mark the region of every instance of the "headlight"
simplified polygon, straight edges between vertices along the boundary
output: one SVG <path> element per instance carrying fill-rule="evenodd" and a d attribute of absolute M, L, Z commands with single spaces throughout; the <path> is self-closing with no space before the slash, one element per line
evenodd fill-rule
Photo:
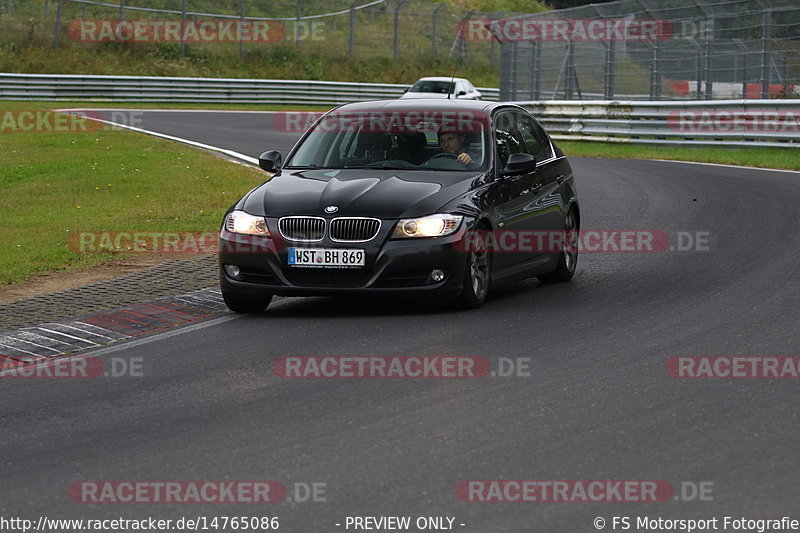
<path fill-rule="evenodd" d="M 400 220 L 393 231 L 392 238 L 434 237 L 445 236 L 451 234 L 457 230 L 463 217 L 459 215 L 441 214 L 436 214 L 421 218 Z"/>
<path fill-rule="evenodd" d="M 227 215 L 225 222 L 225 228 L 232 233 L 254 235 L 271 236 L 268 228 L 266 219 L 264 217 L 254 216 L 242 211 L 233 211 Z"/>

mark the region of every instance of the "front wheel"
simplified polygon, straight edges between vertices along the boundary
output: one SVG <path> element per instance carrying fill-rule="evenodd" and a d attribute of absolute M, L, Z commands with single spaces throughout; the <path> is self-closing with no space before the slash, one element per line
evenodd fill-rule
<path fill-rule="evenodd" d="M 227 293 L 223 291 L 222 295 L 226 305 L 230 310 L 239 313 L 260 313 L 266 310 L 273 298 L 272 294 L 255 297 L 246 297 Z"/>
<path fill-rule="evenodd" d="M 574 275 L 576 269 L 578 256 L 578 233 L 579 229 L 576 212 L 571 208 L 566 215 L 564 221 L 564 230 L 561 250 L 556 270 L 552 272 L 538 277 L 539 280 L 544 283 L 565 282 L 570 281 Z"/>
<path fill-rule="evenodd" d="M 469 253 L 462 283 L 462 293 L 456 302 L 459 308 L 472 309 L 482 306 L 487 296 L 491 279 L 491 255 L 487 250 L 480 231 L 475 234 Z"/>

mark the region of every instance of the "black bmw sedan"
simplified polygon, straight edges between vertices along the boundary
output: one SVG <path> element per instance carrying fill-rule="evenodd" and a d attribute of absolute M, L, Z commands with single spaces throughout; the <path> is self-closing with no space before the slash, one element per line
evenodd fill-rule
<path fill-rule="evenodd" d="M 575 272 L 580 214 L 572 170 L 566 159 L 532 115 L 519 106 L 481 101 L 419 100 L 391 100 L 348 104 L 326 113 L 306 132 L 285 159 L 276 151 L 264 152 L 259 161 L 262 169 L 275 175 L 246 194 L 225 215 L 220 232 L 220 286 L 227 306 L 235 312 L 262 312 L 274 296 L 333 295 L 351 293 L 428 297 L 452 300 L 462 307 L 475 308 L 483 303 L 490 288 L 534 276 L 545 282 L 569 281 Z"/>

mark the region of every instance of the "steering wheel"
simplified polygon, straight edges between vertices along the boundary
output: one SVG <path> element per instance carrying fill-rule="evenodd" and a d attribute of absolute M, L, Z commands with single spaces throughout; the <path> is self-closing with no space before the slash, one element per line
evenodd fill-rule
<path fill-rule="evenodd" d="M 450 152 L 446 152 L 438 154 L 437 154 L 433 156 L 428 160 L 430 160 L 438 158 L 443 158 L 458 159 L 459 155 L 460 154 L 448 153 Z"/>

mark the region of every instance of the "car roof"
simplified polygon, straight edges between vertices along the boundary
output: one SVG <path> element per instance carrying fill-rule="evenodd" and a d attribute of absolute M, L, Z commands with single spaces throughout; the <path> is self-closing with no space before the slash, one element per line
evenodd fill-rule
<path fill-rule="evenodd" d="M 448 82 L 452 80 L 453 81 L 468 81 L 464 78 L 441 77 L 425 77 L 418 79 L 416 83 L 422 81 L 443 81 Z"/>
<path fill-rule="evenodd" d="M 511 106 L 506 103 L 481 100 L 466 100 L 438 98 L 434 99 L 422 98 L 424 99 L 399 99 L 356 102 L 342 105 L 331 111 L 340 112 L 373 112 L 377 111 L 384 112 L 443 112 L 466 111 L 490 113 L 498 107 L 512 107 L 520 109 L 516 106 Z"/>

